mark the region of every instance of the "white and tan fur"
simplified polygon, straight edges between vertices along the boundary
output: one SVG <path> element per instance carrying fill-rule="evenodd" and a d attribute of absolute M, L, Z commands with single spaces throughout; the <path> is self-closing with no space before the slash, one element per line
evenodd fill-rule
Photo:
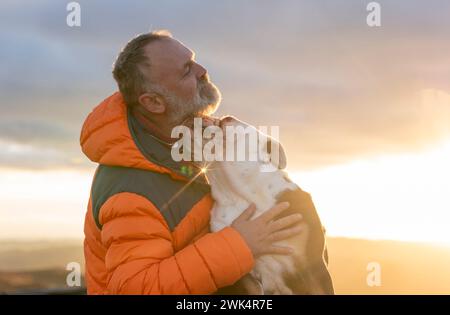
<path fill-rule="evenodd" d="M 213 232 L 218 231 L 229 225 L 253 202 L 256 206 L 255 218 L 271 208 L 277 203 L 277 195 L 286 190 L 294 190 L 298 187 L 286 179 L 286 174 L 280 169 L 270 172 L 262 172 L 261 167 L 269 165 L 258 157 L 258 161 L 216 161 L 208 164 L 207 176 L 215 203 L 211 215 L 211 228 Z M 291 247 L 294 251 L 293 256 L 283 255 L 265 255 L 258 258 L 250 275 L 243 278 L 241 283 L 248 293 L 255 294 L 293 294 L 292 290 L 287 286 L 284 280 L 287 274 L 292 274 L 296 272 L 295 259 L 299 259 L 303 256 L 302 249 L 306 248 L 305 244 L 308 236 L 308 226 L 304 223 L 302 233 L 287 240 L 277 242 L 276 245 Z M 240 126 L 253 128 L 259 135 L 259 140 L 265 147 L 271 140 L 273 145 L 275 140 L 259 132 L 253 127 L 233 117 L 227 117 L 220 122 L 224 133 L 227 126 Z M 258 147 L 250 146 L 248 135 L 238 133 L 238 137 L 246 137 L 245 148 L 248 157 L 252 150 L 258 150 Z M 284 167 L 286 163 L 286 158 L 283 150 L 279 144 L 280 152 L 279 166 Z"/>
<path fill-rule="evenodd" d="M 282 170 L 286 165 L 286 157 L 283 149 L 280 144 L 268 136 L 261 133 L 253 127 L 233 117 L 226 117 L 221 119 L 219 124 L 224 134 L 227 126 L 239 126 L 253 128 L 259 135 L 259 141 L 263 147 L 271 144 L 272 150 L 279 150 L 279 161 L 272 172 L 262 172 L 262 167 L 270 167 L 271 160 L 268 162 L 259 158 L 255 161 L 246 160 L 242 161 L 217 161 L 209 162 L 206 173 L 215 203 L 212 210 L 210 225 L 212 232 L 218 231 L 231 224 L 253 202 L 256 206 L 256 211 L 253 218 L 257 217 L 278 203 L 277 198 L 279 194 L 288 190 L 295 191 L 299 187 L 289 180 L 286 173 Z M 256 259 L 254 267 L 250 274 L 243 277 L 238 283 L 247 294 L 296 294 L 285 280 L 295 274 L 306 258 L 306 250 L 309 233 L 309 226 L 302 221 L 302 231 L 297 235 L 285 240 L 276 242 L 275 245 L 290 247 L 294 251 L 292 255 L 264 255 Z M 245 145 L 246 157 L 260 148 L 249 145 L 250 141 L 247 134 L 241 132 L 237 137 L 246 137 Z M 321 289 L 310 292 L 314 294 L 321 294 Z M 194 146 L 204 145 L 195 141 Z M 225 140 L 224 150 L 228 144 Z"/>

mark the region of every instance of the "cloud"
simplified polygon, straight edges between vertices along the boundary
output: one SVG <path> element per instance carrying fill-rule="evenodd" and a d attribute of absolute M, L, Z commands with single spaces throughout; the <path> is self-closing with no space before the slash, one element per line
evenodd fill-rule
<path fill-rule="evenodd" d="M 3 167 L 18 169 L 51 170 L 49 169 L 81 169 L 83 170 L 92 169 L 93 165 L 86 161 L 88 160 L 77 155 L 70 155 L 70 153 L 57 149 L 49 147 L 39 147 L 31 145 L 26 145 L 15 142 L 7 141 L 0 139 L 0 146 L 3 148 L 0 152 L 0 165 Z"/>
<path fill-rule="evenodd" d="M 111 66 L 121 46 L 132 36 L 150 29 L 167 28 L 197 53 L 199 62 L 207 67 L 213 80 L 221 87 L 225 99 L 218 114 L 230 113 L 257 125 L 279 125 L 293 168 L 306 168 L 338 163 L 362 156 L 417 149 L 449 135 L 445 128 L 435 129 L 436 121 L 443 125 L 450 121 L 442 112 L 448 108 L 444 101 L 438 111 L 433 104 L 423 105 L 422 91 L 431 90 L 449 94 L 450 78 L 449 36 L 450 21 L 446 16 L 450 9 L 449 1 L 411 1 L 407 3 L 380 1 L 382 12 L 382 27 L 370 28 L 365 24 L 366 8 L 362 1 L 244 1 L 207 2 L 198 0 L 186 1 L 87 1 L 81 1 L 82 15 L 81 28 L 69 28 L 65 23 L 66 3 L 57 1 L 42 1 L 38 3 L 3 1 L 0 5 L 0 90 L 1 96 L 0 139 L 16 145 L 32 146 L 32 151 L 24 151 L 18 155 L 2 149 L 0 164 L 28 167 L 42 163 L 75 167 L 71 160 L 85 161 L 78 147 L 78 136 L 83 120 L 93 107 L 116 89 L 111 76 Z M 40 159 L 26 157 L 39 155 L 39 150 L 44 150 Z"/>
<path fill-rule="evenodd" d="M 0 121 L 0 134 L 6 139 L 23 143 L 43 142 L 58 139 L 58 142 L 63 142 L 71 140 L 72 135 L 67 129 L 56 123 L 50 124 L 36 121 L 26 120 L 24 121 Z"/>

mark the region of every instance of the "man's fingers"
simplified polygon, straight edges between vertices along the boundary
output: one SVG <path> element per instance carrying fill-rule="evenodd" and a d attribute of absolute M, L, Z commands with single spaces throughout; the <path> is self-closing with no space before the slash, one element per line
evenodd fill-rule
<path fill-rule="evenodd" d="M 303 229 L 301 225 L 296 225 L 296 226 L 289 228 L 270 234 L 267 238 L 267 240 L 271 242 L 280 241 L 291 237 L 299 234 L 302 230 Z"/>
<path fill-rule="evenodd" d="M 261 219 L 265 222 L 267 222 L 271 220 L 288 208 L 289 208 L 289 202 L 283 202 L 276 205 L 272 208 L 261 215 L 260 218 Z"/>
<path fill-rule="evenodd" d="M 293 249 L 289 247 L 275 246 L 272 245 L 267 248 L 265 252 L 264 250 L 264 254 L 276 254 L 285 255 L 289 255 L 293 254 Z"/>
<path fill-rule="evenodd" d="M 251 218 L 256 210 L 256 205 L 252 203 L 237 219 L 248 220 Z"/>
<path fill-rule="evenodd" d="M 303 216 L 301 214 L 297 213 L 298 214 L 293 214 L 279 219 L 275 221 L 269 223 L 269 232 L 275 232 L 279 230 L 281 230 L 296 223 L 297 223 L 302 220 Z"/>

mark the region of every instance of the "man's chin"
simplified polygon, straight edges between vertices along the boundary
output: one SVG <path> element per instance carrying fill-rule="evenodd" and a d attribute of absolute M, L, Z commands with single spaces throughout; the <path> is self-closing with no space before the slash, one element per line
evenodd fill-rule
<path fill-rule="evenodd" d="M 213 103 L 208 105 L 202 110 L 198 112 L 196 116 L 209 116 L 216 112 L 218 108 L 220 103 L 218 101 L 217 103 Z"/>
<path fill-rule="evenodd" d="M 178 124 L 183 124 L 184 121 L 191 119 L 195 117 L 200 117 L 211 116 L 217 110 L 220 105 L 221 100 L 221 96 L 220 92 L 216 89 L 210 97 L 204 98 L 196 103 L 193 104 L 197 104 L 189 107 L 193 107 L 193 110 L 185 114 L 180 117 L 180 115 L 177 117 L 173 117 L 172 122 Z"/>
<path fill-rule="evenodd" d="M 214 113 L 216 111 L 220 104 L 222 98 L 220 90 L 211 82 L 209 82 L 204 86 L 202 87 L 200 91 L 200 95 L 203 100 L 205 100 L 206 105 L 200 113 L 204 115 L 210 115 Z"/>
<path fill-rule="evenodd" d="M 211 118 L 216 119 L 212 115 L 218 108 L 220 104 L 219 102 L 210 104 L 207 105 L 202 107 L 202 109 L 192 113 L 185 115 L 181 121 L 181 125 L 193 126 L 193 122 L 194 118 Z"/>

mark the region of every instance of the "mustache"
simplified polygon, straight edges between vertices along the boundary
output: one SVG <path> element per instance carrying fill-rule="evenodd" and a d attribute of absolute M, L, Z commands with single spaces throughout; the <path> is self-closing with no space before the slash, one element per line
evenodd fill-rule
<path fill-rule="evenodd" d="M 198 83 L 200 84 L 204 84 L 212 82 L 210 81 L 210 77 L 208 73 L 207 73 L 205 74 L 198 79 Z"/>

